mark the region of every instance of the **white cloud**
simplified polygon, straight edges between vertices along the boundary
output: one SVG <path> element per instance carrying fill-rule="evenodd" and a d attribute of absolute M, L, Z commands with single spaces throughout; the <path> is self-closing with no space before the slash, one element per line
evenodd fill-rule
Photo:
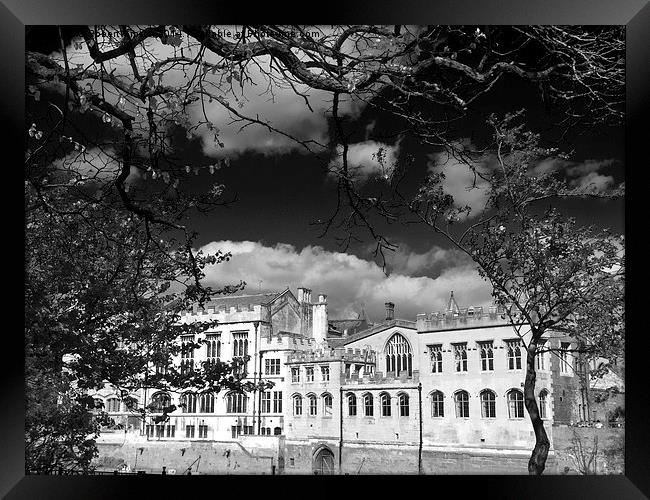
<path fill-rule="evenodd" d="M 461 208 L 467 206 L 471 207 L 470 218 L 478 215 L 484 210 L 487 199 L 488 183 L 475 173 L 463 159 L 459 159 L 456 155 L 444 151 L 429 155 L 430 160 L 428 164 L 429 171 L 433 173 L 443 173 L 445 177 L 443 184 L 443 191 L 452 196 L 456 207 Z M 479 173 L 485 173 L 488 169 L 486 161 L 472 162 L 473 167 Z M 471 151 L 472 145 L 467 138 L 456 143 L 456 147 L 463 150 Z"/>
<path fill-rule="evenodd" d="M 552 172 L 562 172 L 566 177 L 570 186 L 583 190 L 598 192 L 611 188 L 615 182 L 614 177 L 610 175 L 605 175 L 599 172 L 604 169 L 615 167 L 619 165 L 619 161 L 615 159 L 588 159 L 582 162 L 578 162 L 570 161 L 558 158 L 547 158 L 536 165 L 532 172 L 538 174 Z"/>
<path fill-rule="evenodd" d="M 401 138 L 393 145 L 370 140 L 349 145 L 347 162 L 350 174 L 355 178 L 362 181 L 374 176 L 391 176 L 399 157 Z M 330 163 L 330 167 L 336 171 L 342 168 L 342 161 L 343 147 L 339 145 L 336 150 L 336 155 Z"/>
<path fill-rule="evenodd" d="M 309 88 L 305 85 L 294 83 L 293 88 L 277 70 L 277 62 L 271 64 L 270 56 L 260 56 L 247 65 L 247 80 L 242 85 L 236 79 L 226 82 L 227 72 L 207 73 L 204 89 L 224 99 L 238 113 L 256 119 L 303 141 L 316 141 L 324 145 L 329 143 L 327 117 L 332 105 L 332 93 L 321 90 Z M 218 142 L 215 141 L 214 131 L 204 126 L 192 131 L 193 136 L 200 138 L 204 155 L 219 158 L 236 156 L 248 150 L 268 154 L 293 151 L 306 152 L 304 148 L 288 137 L 270 130 L 263 125 L 254 124 L 241 128 L 245 123 L 215 99 L 209 102 L 207 96 L 203 103 L 198 102 L 188 106 L 190 121 L 194 124 L 199 120 L 205 120 L 204 112 L 218 130 Z M 147 60 L 162 60 L 179 54 L 180 49 L 164 44 L 157 37 L 146 41 Z M 186 83 L 195 71 L 187 73 L 185 69 L 168 69 L 161 80 L 155 79 L 156 84 L 175 87 Z M 80 50 L 73 45 L 66 50 L 72 67 L 88 67 L 94 65 L 84 45 Z M 342 95 L 339 114 L 357 118 L 366 104 L 361 100 Z M 130 77 L 132 72 L 129 60 L 124 56 L 105 62 L 105 69 L 119 77 Z M 188 46 L 184 34 L 182 46 L 184 58 L 196 57 L 200 45 Z M 203 60 L 213 63 L 221 62 L 221 58 L 206 50 Z M 135 128 L 146 127 L 146 118 L 143 113 L 136 121 Z M 108 91 L 105 95 L 107 101 L 116 104 L 118 96 Z M 150 68 L 137 58 L 140 72 L 145 73 Z M 54 52 L 51 56 L 63 62 L 59 52 Z M 221 26 L 214 28 L 237 30 L 234 26 Z M 316 151 L 323 150 L 313 143 L 309 146 Z M 265 73 L 272 74 L 273 85 L 270 80 Z M 94 83 L 95 91 L 99 91 L 100 86 Z M 126 102 L 126 109 L 132 109 L 131 105 Z M 326 34 L 332 29 L 323 29 Z"/>
<path fill-rule="evenodd" d="M 115 180 L 120 173 L 121 165 L 115 152 L 112 148 L 95 148 L 75 150 L 64 157 L 56 159 L 52 164 L 55 172 L 63 174 L 67 178 L 70 173 L 77 174 L 83 176 L 84 182 L 95 182 L 99 184 L 104 184 Z M 135 167 L 131 167 L 131 172 L 127 180 L 127 184 L 131 184 L 139 175 L 138 171 Z"/>
<path fill-rule="evenodd" d="M 232 260 L 211 267 L 206 270 L 205 284 L 217 286 L 244 280 L 248 283 L 245 293 L 255 293 L 262 279 L 262 290 L 281 290 L 289 286 L 294 293 L 298 287 L 303 286 L 313 289 L 312 296 L 323 293 L 328 295 L 330 318 L 340 318 L 364 307 L 371 320 L 380 321 L 384 316 L 384 302 L 391 301 L 396 304 L 396 317 L 413 320 L 416 314 L 444 309 L 452 289 L 462 306 L 490 304 L 491 300 L 490 286 L 479 277 L 472 263 L 454 263 L 454 259 L 445 250 L 435 249 L 430 253 L 405 256 L 402 271 L 416 273 L 430 268 L 437 255 L 443 262 L 452 262 L 449 266 L 437 271 L 435 278 L 426 275 L 412 276 L 395 272 L 388 277 L 373 263 L 345 253 L 328 251 L 318 246 L 308 246 L 300 250 L 292 245 L 279 243 L 273 246 L 251 241 L 216 241 L 201 248 L 206 252 L 214 252 L 220 250 L 232 252 Z"/>

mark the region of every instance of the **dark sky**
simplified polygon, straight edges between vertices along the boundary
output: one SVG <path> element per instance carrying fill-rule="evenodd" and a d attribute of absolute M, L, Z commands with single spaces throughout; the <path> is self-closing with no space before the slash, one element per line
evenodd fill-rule
<path fill-rule="evenodd" d="M 247 292 L 305 286 L 313 288 L 315 293 L 328 293 L 334 316 L 351 316 L 362 307 L 378 320 L 385 300 L 397 303 L 397 315 L 412 320 L 416 313 L 442 309 L 450 290 L 454 289 L 461 306 L 480 305 L 490 301 L 489 291 L 476 274 L 473 267 L 449 249 L 447 244 L 423 226 L 377 223 L 381 232 L 401 246 L 390 261 L 391 277 L 386 277 L 373 261 L 368 249 L 372 242 L 362 231 L 358 235 L 364 240 L 344 252 L 337 243 L 335 230 L 318 239 L 321 228 L 310 223 L 328 218 L 333 212 L 336 201 L 336 184 L 324 171 L 333 149 L 317 158 L 292 145 L 264 148 L 269 133 L 259 128 L 238 134 L 223 116 L 217 115 L 224 130 L 225 153 L 230 159 L 230 165 L 211 175 L 204 169 L 184 185 L 190 189 L 202 189 L 217 180 L 226 186 L 226 198 L 236 195 L 238 202 L 206 214 L 194 213 L 189 225 L 200 233 L 196 245 L 211 249 L 226 248 L 233 251 L 233 260 L 209 272 L 206 279 L 212 283 L 247 280 Z M 602 166 L 594 173 L 622 183 L 624 163 L 624 127 L 591 129 L 572 128 L 561 137 L 553 123 L 559 118 L 542 101 L 538 87 L 513 77 L 503 77 L 491 91 L 475 103 L 466 119 L 455 124 L 451 137 L 480 141 L 485 135 L 484 119 L 489 114 L 526 109 L 526 125 L 543 136 L 549 145 L 573 152 L 572 159 L 578 164 L 591 160 Z M 351 114 L 346 125 L 352 145 L 372 141 L 394 147 L 399 160 L 411 155 L 415 160 L 404 181 L 404 191 L 413 192 L 426 173 L 436 148 L 405 136 L 396 144 L 400 124 L 391 117 L 367 107 L 357 114 Z M 328 104 L 322 95 L 314 94 L 315 110 L 310 113 L 295 95 L 284 91 L 275 104 L 252 94 L 243 111 L 260 112 L 279 126 L 331 142 L 332 128 L 327 114 Z M 623 201 L 576 200 L 559 205 L 584 224 L 601 224 L 623 231 Z M 175 154 L 180 162 L 205 166 L 223 154 L 208 147 L 205 134 L 189 140 L 180 132 L 175 141 Z M 115 131 L 101 122 L 98 114 L 75 115 L 78 137 L 101 136 L 108 146 Z M 28 48 L 48 53 L 58 48 L 56 33 L 52 28 L 33 28 L 28 34 Z M 76 33 L 71 27 L 63 31 L 66 42 Z M 379 187 L 380 180 L 368 180 L 369 188 Z M 69 44 L 69 56 L 83 58 L 84 54 L 75 54 Z"/>

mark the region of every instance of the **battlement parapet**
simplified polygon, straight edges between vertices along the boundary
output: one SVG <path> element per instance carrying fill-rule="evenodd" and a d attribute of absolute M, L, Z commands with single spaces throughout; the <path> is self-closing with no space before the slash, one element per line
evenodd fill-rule
<path fill-rule="evenodd" d="M 362 374 L 356 373 L 345 374 L 343 381 L 344 385 L 395 385 L 395 388 L 399 388 L 399 386 L 413 385 L 419 383 L 419 370 L 413 370 L 410 377 L 407 370 L 400 372 L 398 376 L 393 372 L 386 374 L 382 372 L 374 372 L 369 374 L 365 373 Z"/>
<path fill-rule="evenodd" d="M 215 321 L 227 323 L 230 322 L 253 321 L 266 320 L 268 315 L 268 311 L 260 305 L 251 303 L 232 306 L 212 305 L 209 304 L 203 308 L 196 306 L 190 310 L 182 312 L 180 316 L 182 322 L 204 321 Z"/>
<path fill-rule="evenodd" d="M 416 319 L 416 327 L 418 332 L 424 331 L 441 330 L 453 328 L 462 328 L 466 326 L 472 326 L 496 324 L 503 323 L 506 318 L 503 317 L 505 311 L 502 307 L 492 306 L 485 308 L 481 306 L 475 307 L 470 307 L 461 309 L 457 312 L 449 310 L 447 311 L 417 314 Z"/>
<path fill-rule="evenodd" d="M 286 332 L 281 332 L 277 334 L 262 335 L 261 340 L 261 350 L 276 350 L 280 349 L 295 350 L 301 351 L 314 348 L 316 344 L 316 340 L 312 338 L 307 337 L 297 334 Z"/>
<path fill-rule="evenodd" d="M 296 352 L 289 355 L 286 363 L 307 362 L 352 362 L 368 364 L 376 364 L 376 355 L 375 351 L 368 350 L 354 349 L 337 348 L 335 349 L 322 349 L 311 351 Z"/>

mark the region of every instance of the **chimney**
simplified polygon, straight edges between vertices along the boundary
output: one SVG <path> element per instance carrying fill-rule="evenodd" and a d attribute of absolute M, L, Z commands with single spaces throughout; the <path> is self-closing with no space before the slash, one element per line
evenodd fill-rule
<path fill-rule="evenodd" d="M 311 290 L 307 288 L 303 287 L 299 287 L 298 290 L 298 302 L 301 303 L 310 303 L 311 301 Z"/>
<path fill-rule="evenodd" d="M 327 337 L 328 327 L 328 319 L 327 304 L 326 300 L 327 296 L 323 294 L 320 294 L 318 303 L 312 304 L 313 315 L 312 326 L 312 336 L 317 342 L 321 342 Z"/>
<path fill-rule="evenodd" d="M 386 320 L 393 320 L 394 318 L 394 307 L 395 307 L 394 303 L 390 302 L 386 302 L 385 304 L 386 310 Z"/>

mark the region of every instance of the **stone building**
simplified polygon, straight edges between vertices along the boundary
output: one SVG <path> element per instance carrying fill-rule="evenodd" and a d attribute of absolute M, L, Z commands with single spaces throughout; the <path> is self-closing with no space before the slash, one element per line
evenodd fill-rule
<path fill-rule="evenodd" d="M 225 360 L 249 354 L 250 360 L 244 372 L 248 380 L 270 380 L 276 385 L 265 393 L 222 394 L 212 397 L 165 394 L 137 394 L 148 402 L 161 397 L 174 403 L 185 402 L 164 425 L 143 424 L 131 432 L 150 441 L 212 441 L 216 443 L 247 442 L 274 455 L 278 473 L 512 473 L 514 469 L 524 472 L 535 438 L 522 400 L 526 353 L 516 330 L 496 306 L 459 308 L 452 293 L 445 311 L 418 315 L 415 321 L 395 318 L 395 304 L 386 302 L 386 320 L 372 326 L 365 317 L 338 321 L 329 319 L 325 294 L 312 301 L 311 290 L 300 287 L 296 298 L 289 289 L 276 293 L 220 298 L 183 316 L 183 321 L 219 320 L 218 326 L 202 336 L 205 346 L 177 362 L 196 363 L 215 357 Z M 556 356 L 546 353 L 539 356 L 536 390 L 540 409 L 552 444 L 554 422 L 572 420 L 570 403 L 576 390 L 569 344 L 562 338 L 549 337 L 546 345 L 567 350 Z M 104 400 L 110 416 L 128 423 L 128 414 L 108 388 L 96 395 Z M 526 325 L 519 325 L 525 338 Z M 553 444 L 548 461 L 553 461 Z"/>

